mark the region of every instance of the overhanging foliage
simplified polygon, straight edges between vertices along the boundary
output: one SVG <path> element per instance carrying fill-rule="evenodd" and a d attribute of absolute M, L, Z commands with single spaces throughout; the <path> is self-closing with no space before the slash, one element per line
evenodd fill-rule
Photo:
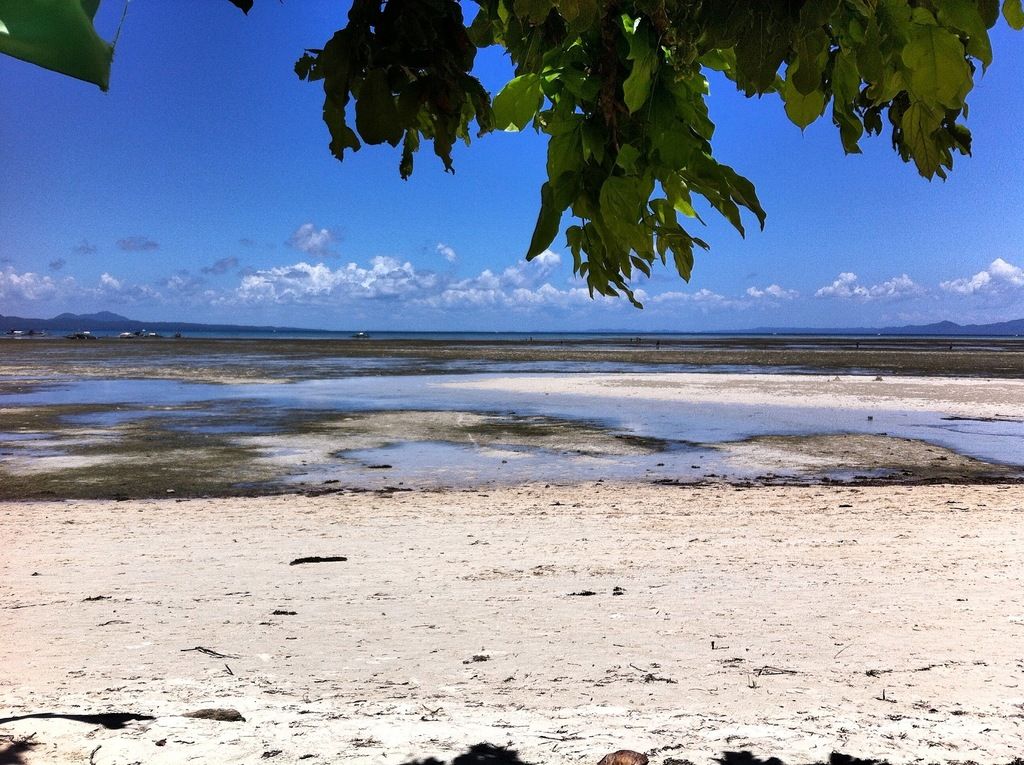
<path fill-rule="evenodd" d="M 895 151 L 925 178 L 946 177 L 956 154 L 970 154 L 971 135 L 962 123 L 975 74 L 993 61 L 988 31 L 1002 15 L 1015 30 L 1024 27 L 1022 0 L 911 0 L 478 0 L 469 26 L 458 0 L 354 0 L 348 24 L 319 49 L 308 50 L 295 65 L 300 78 L 324 83 L 324 119 L 331 133 L 330 151 L 339 159 L 364 143 L 401 146 L 399 170 L 404 179 L 412 173 L 415 154 L 425 140 L 450 171 L 453 143 L 495 130 L 524 130 L 528 125 L 548 136 L 547 182 L 540 189 L 540 212 L 526 256 L 532 259 L 556 240 L 567 210 L 572 220 L 564 232 L 577 272 L 595 294 L 634 296 L 629 285 L 635 271 L 649 275 L 655 262 L 669 263 L 689 281 L 696 248 L 708 249 L 680 220 L 700 221 L 693 197 L 702 197 L 743 235 L 743 209 L 764 226 L 765 215 L 751 182 L 714 158 L 706 71 L 720 71 L 748 96 L 778 93 L 789 118 L 801 129 L 825 115 L 837 128 L 845 152 L 857 153 L 862 136 L 889 130 Z M 515 77 L 492 99 L 472 73 L 476 50 L 501 45 L 515 65 Z"/>

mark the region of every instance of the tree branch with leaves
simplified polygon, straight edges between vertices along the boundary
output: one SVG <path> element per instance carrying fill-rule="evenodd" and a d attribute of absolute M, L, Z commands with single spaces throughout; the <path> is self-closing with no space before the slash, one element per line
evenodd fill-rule
<path fill-rule="evenodd" d="M 409 178 L 417 151 L 426 141 L 450 172 L 454 142 L 497 130 L 518 131 L 530 126 L 548 137 L 547 179 L 541 187 L 538 220 L 525 256 L 530 259 L 549 248 L 562 230 L 576 270 L 593 294 L 624 295 L 639 307 L 630 285 L 637 271 L 648 276 L 656 263 L 671 264 L 683 279 L 691 278 L 695 248 L 708 249 L 707 243 L 690 232 L 701 221 L 694 199 L 702 198 L 744 235 L 744 210 L 763 226 L 766 216 L 751 182 L 713 157 L 714 125 L 707 114 L 708 72 L 719 71 L 748 96 L 778 94 L 790 120 L 802 129 L 824 116 L 833 122 L 846 153 L 858 153 L 862 136 L 889 131 L 895 152 L 926 178 L 946 178 L 957 154 L 969 155 L 972 136 L 963 122 L 975 75 L 993 61 L 989 33 L 1001 15 L 1014 30 L 1024 28 L 1021 0 L 881 0 L 477 0 L 470 25 L 458 0 L 354 0 L 347 24 L 321 48 L 307 50 L 295 66 L 300 78 L 324 83 L 323 118 L 331 134 L 330 151 L 340 160 L 364 144 L 400 146 L 399 173 Z M 477 49 L 500 45 L 512 60 L 515 75 L 493 99 L 472 72 Z M 252 0 L 230 0 L 241 7 Z"/>

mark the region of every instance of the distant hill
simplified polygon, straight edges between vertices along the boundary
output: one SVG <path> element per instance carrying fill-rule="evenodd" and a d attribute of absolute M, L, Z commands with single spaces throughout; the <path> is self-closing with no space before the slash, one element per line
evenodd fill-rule
<path fill-rule="evenodd" d="M 289 327 L 192 323 L 188 322 L 142 321 L 132 319 L 107 311 L 102 311 L 97 313 L 85 314 L 63 313 L 50 319 L 31 318 L 0 315 L 0 332 L 11 330 L 43 330 L 61 332 L 89 331 L 94 332 L 132 332 L 144 330 L 159 332 L 260 332 L 264 333 L 277 332 L 295 332 L 314 333 L 324 331 Z"/>
<path fill-rule="evenodd" d="M 336 334 L 328 330 L 290 327 L 155 321 L 140 321 L 107 311 L 88 314 L 63 313 L 50 319 L 31 318 L 0 315 L 0 334 L 9 330 L 43 330 L 55 332 L 75 332 L 87 330 L 94 333 L 116 333 L 146 330 L 164 333 L 182 332 L 231 333 L 245 332 L 262 333 L 280 332 L 314 334 L 319 333 Z M 868 327 L 833 328 L 809 327 L 762 327 L 724 332 L 714 332 L 709 334 L 816 335 L 855 335 L 876 336 L 880 335 L 957 336 L 1024 336 L 1024 318 L 995 323 L 962 325 L 949 321 L 936 322 L 931 324 L 876 328 Z M 617 330 L 603 329 L 595 332 L 629 335 L 637 334 L 636 330 Z M 671 329 L 664 333 L 674 333 Z"/>
<path fill-rule="evenodd" d="M 842 328 L 772 327 L 754 329 L 749 331 L 758 334 L 857 335 L 911 335 L 934 336 L 970 336 L 974 335 L 993 336 L 1024 336 L 1024 318 L 996 323 L 961 325 L 948 320 L 924 325 L 907 325 L 895 327 L 871 328 L 864 327 Z"/>

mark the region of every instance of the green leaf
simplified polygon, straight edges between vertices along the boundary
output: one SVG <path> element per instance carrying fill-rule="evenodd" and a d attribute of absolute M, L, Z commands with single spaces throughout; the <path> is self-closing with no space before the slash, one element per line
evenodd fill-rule
<path fill-rule="evenodd" d="M 395 147 L 402 138 L 403 130 L 395 100 L 387 83 L 387 76 L 383 69 L 377 68 L 369 71 L 360 87 L 356 105 L 356 127 L 364 141 L 369 144 L 378 144 L 386 142 Z"/>
<path fill-rule="evenodd" d="M 1002 7 L 1003 16 L 1011 27 L 1016 30 L 1020 30 L 1024 29 L 1024 7 L 1022 7 L 1022 0 L 1005 0 Z"/>
<path fill-rule="evenodd" d="M 977 5 L 971 0 L 944 0 L 938 7 L 938 20 L 945 26 L 954 28 L 967 35 L 966 47 L 967 53 L 982 62 L 983 68 L 987 68 L 992 62 L 992 51 L 987 29 L 981 13 Z"/>
<path fill-rule="evenodd" d="M 841 0 L 807 0 L 801 9 L 799 18 L 801 26 L 807 28 L 819 28 L 831 22 Z"/>
<path fill-rule="evenodd" d="M 881 35 L 876 18 L 872 18 L 865 28 L 865 40 L 863 45 L 857 49 L 856 53 L 858 70 L 863 80 L 871 85 L 881 85 L 885 76 L 885 65 L 881 49 L 882 45 Z"/>
<path fill-rule="evenodd" d="M 552 8 L 552 4 L 550 0 L 515 0 L 515 9 L 517 14 L 520 18 L 524 18 L 533 23 L 539 24 L 545 20 Z"/>
<path fill-rule="evenodd" d="M 358 150 L 361 145 L 354 131 L 346 125 L 344 107 L 338 105 L 334 99 L 327 98 L 324 105 L 323 118 L 331 134 L 330 150 L 333 156 L 340 161 L 344 159 L 344 153 L 346 149 Z"/>
<path fill-rule="evenodd" d="M 813 90 L 807 94 L 802 93 L 788 77 L 781 93 L 785 105 L 785 112 L 792 122 L 803 130 L 818 118 L 823 113 L 825 106 L 825 95 L 819 90 Z"/>
<path fill-rule="evenodd" d="M 634 63 L 629 75 L 623 83 L 624 103 L 631 114 L 639 110 L 647 100 L 650 94 L 654 75 L 658 65 L 658 52 L 646 23 L 639 23 L 629 36 L 630 51 L 627 58 Z"/>
<path fill-rule="evenodd" d="M 641 185 L 638 177 L 612 176 L 605 180 L 600 190 L 600 205 L 603 217 L 607 220 L 613 220 L 620 223 L 630 225 L 635 224 L 639 217 L 641 204 L 646 200 L 641 200 Z"/>
<path fill-rule="evenodd" d="M 919 101 L 911 104 L 902 117 L 901 126 L 905 145 L 911 154 L 920 174 L 930 179 L 940 170 L 941 153 L 934 136 L 940 125 L 941 115 L 936 113 L 931 107 Z"/>
<path fill-rule="evenodd" d="M 558 234 L 563 210 L 556 205 L 553 190 L 550 183 L 546 182 L 541 186 L 541 204 L 537 222 L 531 240 L 526 257 L 530 261 L 548 248 Z"/>
<path fill-rule="evenodd" d="M 597 17 L 599 8 L 596 0 L 556 0 L 555 4 L 560 14 L 569 24 L 570 30 L 582 30 L 593 24 Z"/>
<path fill-rule="evenodd" d="M 549 180 L 555 183 L 564 173 L 578 173 L 582 170 L 583 162 L 583 152 L 581 132 L 578 122 L 552 136 L 549 142 L 548 149 L 547 169 Z"/>
<path fill-rule="evenodd" d="M 673 237 L 673 241 L 670 241 L 669 246 L 673 254 L 674 264 L 678 274 L 688 283 L 691 279 L 694 262 L 692 247 L 681 246 L 681 242 L 679 237 Z"/>
<path fill-rule="evenodd" d="M 991 28 L 997 23 L 1000 11 L 1000 4 L 999 0 L 978 0 L 978 8 L 986 28 Z"/>
<path fill-rule="evenodd" d="M 758 220 L 760 227 L 763 231 L 766 219 L 766 212 L 762 207 L 757 196 L 755 187 L 751 181 L 740 175 L 728 165 L 718 164 L 718 170 L 725 181 L 728 185 L 731 198 L 752 212 Z"/>
<path fill-rule="evenodd" d="M 407 130 L 404 137 L 402 155 L 400 162 L 400 175 L 403 180 L 407 180 L 411 175 L 413 171 L 413 155 L 418 149 L 420 144 L 419 133 L 414 130 Z"/>
<path fill-rule="evenodd" d="M 603 164 L 606 148 L 607 135 L 602 128 L 593 122 L 588 121 L 583 125 L 582 132 L 582 142 L 585 160 L 593 159 L 598 164 Z"/>
<path fill-rule="evenodd" d="M 678 173 L 674 173 L 662 181 L 662 185 L 669 200 L 677 211 L 688 217 L 697 219 L 703 223 L 703 221 L 698 214 L 692 204 L 692 200 L 689 189 Z"/>
<path fill-rule="evenodd" d="M 323 75 L 319 73 L 317 65 L 318 57 L 311 55 L 312 51 L 307 51 L 296 62 L 294 66 L 294 70 L 297 76 L 303 80 L 312 81 L 322 79 Z"/>
<path fill-rule="evenodd" d="M 832 83 L 833 89 L 833 121 L 839 128 L 844 151 L 849 154 L 860 153 L 859 142 L 864 130 L 863 125 L 854 108 L 857 101 L 860 82 L 860 74 L 852 55 L 841 50 L 834 59 Z"/>
<path fill-rule="evenodd" d="M 965 48 L 957 36 L 927 18 L 931 15 L 919 8 L 915 12 L 909 40 L 902 54 L 903 61 L 910 70 L 909 89 L 914 100 L 922 101 L 930 106 L 957 109 L 963 106 L 964 97 L 971 87 L 971 74 L 965 58 Z"/>
<path fill-rule="evenodd" d="M 736 57 L 736 80 L 739 87 L 748 95 L 761 94 L 771 91 L 775 87 L 778 69 L 790 50 L 795 20 L 790 13 L 790 4 L 778 2 L 756 2 L 746 4 L 746 11 L 738 30 L 739 35 L 735 45 Z M 732 4 L 720 3 L 725 6 Z"/>
<path fill-rule="evenodd" d="M 505 85 L 493 101 L 494 124 L 497 129 L 509 131 L 520 131 L 531 121 L 540 109 L 543 99 L 541 78 L 538 74 L 530 73 L 515 78 Z"/>
<path fill-rule="evenodd" d="M 795 48 L 797 55 L 796 61 L 787 67 L 787 80 L 791 80 L 793 85 L 798 92 L 804 95 L 809 95 L 821 87 L 821 81 L 827 60 L 830 40 L 827 34 L 820 28 L 811 33 L 800 37 Z"/>
<path fill-rule="evenodd" d="M 637 148 L 630 144 L 625 144 L 620 147 L 618 155 L 616 157 L 616 164 L 628 173 L 633 173 L 641 156 L 640 152 Z"/>

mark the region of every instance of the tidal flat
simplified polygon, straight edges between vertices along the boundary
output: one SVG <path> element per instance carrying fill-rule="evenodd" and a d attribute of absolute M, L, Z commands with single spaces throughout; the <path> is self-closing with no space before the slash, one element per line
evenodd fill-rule
<path fill-rule="evenodd" d="M 940 340 L 763 338 L 705 339 L 689 341 L 433 341 L 195 340 L 74 342 L 58 340 L 0 342 L 0 499 L 181 497 L 465 487 L 540 481 L 558 483 L 601 480 L 682 483 L 944 482 L 1018 481 L 1024 468 L 1024 355 L 1019 342 L 999 340 Z"/>

